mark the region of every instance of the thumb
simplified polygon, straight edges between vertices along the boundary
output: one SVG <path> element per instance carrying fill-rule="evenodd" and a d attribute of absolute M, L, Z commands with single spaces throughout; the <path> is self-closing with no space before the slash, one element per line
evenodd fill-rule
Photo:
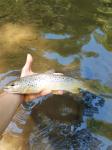
<path fill-rule="evenodd" d="M 29 70 L 30 71 L 31 70 L 31 66 L 33 61 L 32 55 L 31 54 L 27 54 L 27 57 L 26 62 L 23 68 L 28 71 Z"/>
<path fill-rule="evenodd" d="M 31 66 L 33 61 L 33 59 L 31 55 L 32 54 L 27 54 L 26 62 L 23 68 L 22 67 L 22 72 L 21 76 L 23 76 L 32 72 L 31 70 Z"/>

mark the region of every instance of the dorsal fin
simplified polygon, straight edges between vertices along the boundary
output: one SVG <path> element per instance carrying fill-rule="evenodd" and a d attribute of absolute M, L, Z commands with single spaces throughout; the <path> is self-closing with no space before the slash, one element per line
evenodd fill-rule
<path fill-rule="evenodd" d="M 53 69 L 49 70 L 43 73 L 48 74 L 52 74 L 56 72 L 54 71 L 56 70 Z"/>
<path fill-rule="evenodd" d="M 56 71 L 53 69 L 51 70 L 49 70 L 43 73 L 48 74 L 60 75 L 63 75 L 63 73 L 54 72 Z"/>
<path fill-rule="evenodd" d="M 55 75 L 62 75 L 63 76 L 65 74 L 61 73 L 52 73 Z"/>

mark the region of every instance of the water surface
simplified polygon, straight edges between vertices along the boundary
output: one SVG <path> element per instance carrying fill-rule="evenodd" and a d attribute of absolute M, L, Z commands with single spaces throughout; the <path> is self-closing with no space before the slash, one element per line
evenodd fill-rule
<path fill-rule="evenodd" d="M 55 69 L 56 71 L 63 72 L 73 77 L 79 77 L 86 81 L 86 79 L 95 91 L 95 89 L 107 95 L 104 99 L 87 92 L 83 93 L 83 96 L 66 94 L 61 96 L 49 95 L 38 100 L 44 99 L 46 100 L 39 105 L 37 100 L 35 100 L 36 104 L 32 109 L 23 109 L 22 105 L 20 107 L 6 130 L 4 135 L 0 142 L 0 149 L 7 150 L 112 150 L 112 98 L 107 96 L 112 92 L 112 34 L 112 4 L 111 0 L 80 0 L 78 1 L 74 0 L 64 1 L 60 0 L 52 1 L 48 0 L 46 1 L 34 0 L 30 1 L 24 0 L 13 0 L 7 1 L 1 0 L 0 3 L 0 92 L 4 92 L 2 90 L 3 86 L 20 76 L 20 71 L 25 62 L 26 56 L 27 53 L 31 53 L 34 59 L 34 62 L 32 67 L 35 72 L 43 72 L 50 69 Z"/>

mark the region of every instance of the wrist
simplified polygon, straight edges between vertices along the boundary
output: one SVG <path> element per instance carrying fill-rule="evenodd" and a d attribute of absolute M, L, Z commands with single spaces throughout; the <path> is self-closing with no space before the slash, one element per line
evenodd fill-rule
<path fill-rule="evenodd" d="M 4 92 L 4 94 L 3 92 L 1 96 L 5 96 L 8 97 L 8 98 L 13 100 L 16 101 L 16 100 L 20 102 L 21 103 L 23 103 L 24 99 L 24 95 L 20 94 L 16 94 Z"/>

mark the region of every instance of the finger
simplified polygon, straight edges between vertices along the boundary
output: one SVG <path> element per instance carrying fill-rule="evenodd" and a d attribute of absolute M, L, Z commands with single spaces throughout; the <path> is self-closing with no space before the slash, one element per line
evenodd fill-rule
<path fill-rule="evenodd" d="M 52 91 L 52 94 L 61 95 L 65 92 L 62 91 Z"/>
<path fill-rule="evenodd" d="M 31 55 L 32 54 L 27 54 L 26 62 L 23 68 L 23 70 L 27 70 L 25 71 L 31 70 L 31 66 L 33 61 L 33 59 Z"/>
<path fill-rule="evenodd" d="M 64 91 L 58 91 L 59 96 L 60 95 L 63 95 L 64 93 Z"/>
<path fill-rule="evenodd" d="M 47 90 L 43 91 L 39 94 L 42 96 L 43 96 L 47 95 L 51 93 L 51 90 Z"/>
<path fill-rule="evenodd" d="M 29 75 L 33 74 L 32 69 L 31 71 L 31 67 L 33 60 L 33 59 L 31 55 L 32 54 L 27 54 L 27 57 L 26 62 L 23 68 L 22 69 L 21 77 L 26 76 L 24 75 Z"/>
<path fill-rule="evenodd" d="M 27 102 L 37 98 L 38 97 L 42 96 L 40 94 L 39 92 L 38 94 L 34 94 L 24 95 L 24 100 Z"/>

